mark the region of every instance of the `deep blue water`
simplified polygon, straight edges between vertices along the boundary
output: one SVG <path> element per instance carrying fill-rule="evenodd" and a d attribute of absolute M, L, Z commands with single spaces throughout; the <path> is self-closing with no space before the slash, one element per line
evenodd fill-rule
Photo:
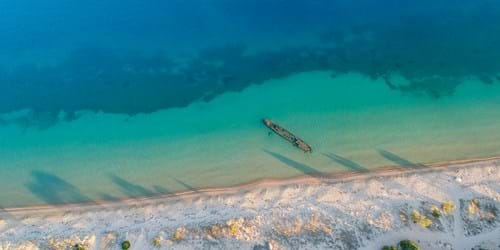
<path fill-rule="evenodd" d="M 386 82 L 392 89 L 437 97 L 451 95 L 463 77 L 476 76 L 487 84 L 497 80 L 500 63 L 500 3 L 493 1 L 460 2 L 454 1 L 400 1 L 392 0 L 334 1 L 326 0 L 304 1 L 295 0 L 249 1 L 212 0 L 208 1 L 177 0 L 167 1 L 37 1 L 22 0 L 0 2 L 0 112 L 4 113 L 28 108 L 35 111 L 31 120 L 35 123 L 41 120 L 49 123 L 62 111 L 66 112 L 67 119 L 74 119 L 74 112 L 81 110 L 90 110 L 133 115 L 173 107 L 184 107 L 196 100 L 208 100 L 227 91 L 239 91 L 250 85 L 300 72 L 313 70 L 356 71 L 378 78 L 396 70 L 412 82 L 407 86 L 399 86 L 395 83 Z"/>

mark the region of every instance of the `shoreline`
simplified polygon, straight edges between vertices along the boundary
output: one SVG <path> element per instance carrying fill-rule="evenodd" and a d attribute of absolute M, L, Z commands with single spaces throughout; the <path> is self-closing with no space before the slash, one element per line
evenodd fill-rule
<path fill-rule="evenodd" d="M 402 240 L 411 240 L 418 243 L 423 249 L 494 249 L 500 246 L 500 225 L 500 156 L 436 163 L 407 168 L 401 167 L 388 167 L 366 172 L 337 174 L 326 177 L 304 176 L 281 180 L 263 180 L 234 187 L 205 189 L 172 195 L 137 198 L 101 203 L 30 207 L 0 210 L 0 249 L 21 249 L 28 250 L 51 249 L 73 249 L 76 244 L 83 245 L 87 250 L 102 249 L 120 249 L 121 242 L 128 240 L 132 245 L 131 249 L 269 249 L 380 249 L 385 245 L 393 245 Z M 439 216 L 434 216 L 437 208 Z"/>
<path fill-rule="evenodd" d="M 384 83 L 383 79 L 373 79 L 356 72 L 338 74 L 332 79 L 330 71 L 309 71 L 260 85 L 256 85 L 241 92 L 224 94 L 208 103 L 200 103 L 180 109 L 169 109 L 130 118 L 106 113 L 82 113 L 80 118 L 69 123 L 64 122 L 45 130 L 32 130 L 25 136 L 19 126 L 0 127 L 0 137 L 5 138 L 0 144 L 1 165 L 6 173 L 0 178 L 4 192 L 0 193 L 1 206 L 10 208 L 24 206 L 102 200 L 191 190 L 175 179 L 197 188 L 229 186 L 268 177 L 288 177 L 300 175 L 303 171 L 294 168 L 284 162 L 290 160 L 312 167 L 323 173 L 355 170 L 321 154 L 337 154 L 367 169 L 400 163 L 391 161 L 390 155 L 381 152 L 388 151 L 412 162 L 431 162 L 497 154 L 500 137 L 498 126 L 500 119 L 497 115 L 496 89 L 481 85 L 474 79 L 466 80 L 453 96 L 435 100 L 391 91 Z M 271 117 L 314 146 L 318 153 L 306 156 L 266 133 L 260 119 L 266 116 Z M 146 188 L 141 190 L 129 190 L 119 182 Z M 247 112 L 235 112 L 244 109 L 257 98 L 262 98 Z M 42 186 L 50 187 L 46 195 L 35 191 Z M 56 192 L 72 185 L 75 192 Z M 360 88 L 367 90 L 366 96 L 357 94 Z M 200 117 L 210 122 L 196 124 Z M 283 95 L 289 98 L 274 98 Z"/>
<path fill-rule="evenodd" d="M 78 119 L 69 123 L 63 122 L 46 130 L 32 130 L 26 137 L 18 127 L 0 127 L 0 136 L 5 137 L 0 155 L 4 156 L 0 162 L 6 172 L 0 180 L 5 191 L 0 193 L 1 207 L 11 208 L 60 203 L 95 201 L 102 204 L 102 200 L 171 193 L 192 189 L 175 180 L 180 180 L 191 187 L 216 189 L 257 180 L 263 177 L 291 177 L 306 173 L 322 172 L 326 173 L 364 169 L 401 164 L 391 160 L 391 156 L 381 151 L 388 151 L 412 162 L 432 162 L 498 154 L 500 135 L 497 131 L 500 118 L 496 118 L 496 95 L 493 90 L 477 84 L 476 80 L 466 80 L 452 97 L 436 100 L 410 95 L 402 95 L 387 88 L 382 79 L 372 79 L 354 71 L 331 78 L 331 71 L 309 71 L 260 85 L 256 85 L 241 92 L 224 94 L 208 103 L 200 103 L 181 109 L 169 109 L 130 118 L 104 113 L 85 113 Z M 260 120 L 267 115 L 299 135 L 316 148 L 318 153 L 307 156 L 266 134 Z M 338 154 L 359 165 L 353 169 L 321 154 Z M 296 169 L 287 164 L 288 159 L 315 168 L 304 171 Z M 262 94 L 266 93 L 260 102 L 247 112 L 237 113 Z M 356 96 L 358 89 L 367 89 L 367 96 Z M 72 185 L 76 192 L 56 192 Z M 42 186 L 50 187 L 46 194 L 36 192 Z M 195 122 L 200 116 L 211 122 L 199 124 Z M 145 189 L 126 190 L 132 184 Z M 333 106 L 341 108 L 343 112 L 332 112 Z M 297 102 L 296 97 L 313 97 Z M 276 99 L 276 95 L 285 95 L 290 98 Z M 288 109 L 293 109 L 296 114 L 290 114 Z M 227 123 L 227 117 L 232 117 L 232 122 Z M 354 98 L 343 99 L 351 94 Z M 392 120 L 398 116 L 398 123 Z"/>
<path fill-rule="evenodd" d="M 115 200 L 95 200 L 87 202 L 76 203 L 53 204 L 15 207 L 4 207 L 0 209 L 0 215 L 7 213 L 13 215 L 28 215 L 34 213 L 53 213 L 79 210 L 80 211 L 126 206 L 135 206 L 174 202 L 179 200 L 194 199 L 204 196 L 227 195 L 248 191 L 253 189 L 262 188 L 303 184 L 319 184 L 323 183 L 334 184 L 334 183 L 375 178 L 380 177 L 388 177 L 406 174 L 422 173 L 448 170 L 454 168 L 462 168 L 468 165 L 492 162 L 496 160 L 500 160 L 500 155 L 492 155 L 494 156 L 430 163 L 415 164 L 415 166 L 382 166 L 372 170 L 329 174 L 322 175 L 304 174 L 298 176 L 286 178 L 264 178 L 240 184 L 220 187 L 210 187 L 193 190 L 165 194 L 117 199 Z"/>

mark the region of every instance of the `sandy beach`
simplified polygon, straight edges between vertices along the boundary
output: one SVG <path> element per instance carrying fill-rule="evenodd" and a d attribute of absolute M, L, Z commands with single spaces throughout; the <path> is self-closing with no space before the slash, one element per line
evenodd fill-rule
<path fill-rule="evenodd" d="M 500 249 L 500 161 L 497 157 L 478 161 L 474 160 L 409 168 L 387 168 L 374 171 L 325 177 L 307 176 L 284 180 L 264 180 L 235 187 L 194 191 L 171 195 L 87 204 L 2 209 L 0 213 L 0 249 L 71 249 L 76 244 L 81 244 L 88 249 L 120 249 L 120 243 L 125 240 L 131 241 L 131 249 L 357 249 L 380 249 L 385 245 L 394 245 L 401 240 L 408 239 L 415 241 L 424 249 Z"/>

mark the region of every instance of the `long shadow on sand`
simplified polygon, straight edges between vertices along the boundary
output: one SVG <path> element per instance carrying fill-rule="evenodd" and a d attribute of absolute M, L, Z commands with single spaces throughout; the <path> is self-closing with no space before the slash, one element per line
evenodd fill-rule
<path fill-rule="evenodd" d="M 263 151 L 272 156 L 279 161 L 294 169 L 298 170 L 304 174 L 314 176 L 320 176 L 326 174 L 314 168 L 302 163 L 298 162 L 280 154 L 264 149 Z"/>
<path fill-rule="evenodd" d="M 150 196 L 164 194 L 172 194 L 174 193 L 166 188 L 154 184 L 153 189 L 150 189 L 145 187 L 131 182 L 114 174 L 110 174 L 111 180 L 119 187 L 121 192 L 126 195 L 130 197 L 146 196 Z M 105 195 L 101 195 L 102 198 L 108 200 L 117 199 L 113 197 Z"/>
<path fill-rule="evenodd" d="M 174 177 L 171 178 L 187 190 L 198 194 L 203 194 L 203 192 L 187 183 Z"/>
<path fill-rule="evenodd" d="M 172 191 L 168 189 L 158 185 L 154 185 L 153 188 L 155 192 L 162 194 L 172 194 L 175 192 L 172 192 Z"/>
<path fill-rule="evenodd" d="M 180 180 L 174 177 L 171 179 L 173 179 L 182 186 L 187 189 L 191 191 L 193 191 L 197 190 L 197 189 L 183 181 Z"/>
<path fill-rule="evenodd" d="M 109 176 L 111 179 L 118 187 L 119 185 L 120 189 L 125 195 L 133 197 L 136 196 L 150 196 L 155 194 L 157 193 L 147 188 L 140 185 L 135 184 L 113 174 Z"/>
<path fill-rule="evenodd" d="M 336 154 L 332 153 L 327 153 L 329 154 L 323 153 L 323 155 L 327 157 L 337 163 L 341 165 L 354 171 L 360 172 L 364 172 L 369 170 L 368 169 L 353 161 Z"/>
<path fill-rule="evenodd" d="M 378 153 L 383 157 L 388 160 L 398 165 L 398 166 L 410 168 L 416 168 L 425 167 L 425 165 L 417 163 L 412 162 L 397 155 L 393 153 L 382 149 L 378 149 Z"/>
<path fill-rule="evenodd" d="M 81 193 L 81 192 L 77 187 L 55 175 L 46 172 L 40 171 L 33 171 L 32 174 L 33 180 L 26 184 L 27 189 L 41 200 L 47 203 L 52 204 L 61 204 L 72 203 L 87 202 L 92 200 Z"/>

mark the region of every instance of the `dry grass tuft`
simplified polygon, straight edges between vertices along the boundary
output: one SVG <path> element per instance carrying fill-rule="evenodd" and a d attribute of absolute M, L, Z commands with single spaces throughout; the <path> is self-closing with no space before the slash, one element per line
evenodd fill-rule
<path fill-rule="evenodd" d="M 480 212 L 479 201 L 480 200 L 474 199 L 470 201 L 469 200 L 468 208 L 467 210 L 470 215 L 474 215 L 479 213 Z"/>
<path fill-rule="evenodd" d="M 411 218 L 414 223 L 419 225 L 424 228 L 427 228 L 432 225 L 432 220 L 423 215 L 419 212 L 416 210 L 414 210 L 411 215 Z"/>
<path fill-rule="evenodd" d="M 186 236 L 187 232 L 187 229 L 183 227 L 179 227 L 181 228 L 177 228 L 174 233 L 172 237 L 172 240 L 175 241 L 179 241 L 183 240 Z"/>
<path fill-rule="evenodd" d="M 454 212 L 455 208 L 455 204 L 451 201 L 444 201 L 442 205 L 442 209 L 443 213 L 448 215 Z"/>
<path fill-rule="evenodd" d="M 153 245 L 153 246 L 157 247 L 161 246 L 161 242 L 162 240 L 161 236 L 156 236 L 155 239 L 154 237 L 152 241 Z"/>
<path fill-rule="evenodd" d="M 229 234 L 234 237 L 239 237 L 241 234 L 241 230 L 243 226 L 243 219 L 232 219 L 226 222 Z"/>
<path fill-rule="evenodd" d="M 278 233 L 289 237 L 295 235 L 299 234 L 302 230 L 303 224 L 301 221 L 297 220 L 296 220 L 287 225 L 280 226 L 276 226 L 274 230 Z"/>
<path fill-rule="evenodd" d="M 327 225 L 322 221 L 321 221 L 319 216 L 317 215 L 313 215 L 310 220 L 306 223 L 304 225 L 304 230 L 315 233 L 322 232 L 328 234 L 329 234 L 333 232 L 333 229 L 328 225 Z"/>
<path fill-rule="evenodd" d="M 481 219 L 490 220 L 497 218 L 496 217 L 496 215 L 492 212 L 483 212 L 485 213 L 481 213 L 480 216 Z"/>
<path fill-rule="evenodd" d="M 222 236 L 223 234 L 223 228 L 222 226 L 218 224 L 216 224 L 209 226 L 207 229 L 207 233 L 213 238 L 218 238 Z"/>
<path fill-rule="evenodd" d="M 314 214 L 312 217 L 304 222 L 300 220 L 295 220 L 285 225 L 280 226 L 276 226 L 274 230 L 280 234 L 288 237 L 301 234 L 306 232 L 315 234 L 318 233 L 331 234 L 333 231 L 332 227 L 320 219 L 320 216 Z"/>

